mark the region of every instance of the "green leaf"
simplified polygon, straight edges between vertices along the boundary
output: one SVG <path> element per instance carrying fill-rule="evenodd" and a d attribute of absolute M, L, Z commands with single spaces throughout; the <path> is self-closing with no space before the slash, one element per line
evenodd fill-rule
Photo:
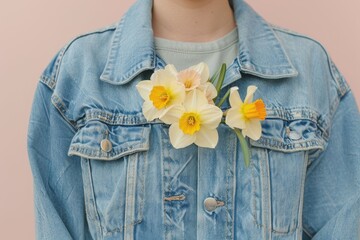
<path fill-rule="evenodd" d="M 225 94 L 221 99 L 217 105 L 219 107 L 219 109 L 228 97 L 230 94 L 230 89 L 228 89 L 228 90 Z"/>
<path fill-rule="evenodd" d="M 226 65 L 224 62 L 221 67 L 218 79 L 216 83 L 216 86 L 215 86 L 217 93 L 217 97 L 214 98 L 213 101 L 216 102 L 216 100 L 219 96 L 219 92 L 221 88 L 225 77 L 226 71 Z"/>
<path fill-rule="evenodd" d="M 242 134 L 240 129 L 234 128 L 234 130 L 240 142 L 241 148 L 243 153 L 245 166 L 248 167 L 250 164 L 250 151 L 247 142 Z"/>

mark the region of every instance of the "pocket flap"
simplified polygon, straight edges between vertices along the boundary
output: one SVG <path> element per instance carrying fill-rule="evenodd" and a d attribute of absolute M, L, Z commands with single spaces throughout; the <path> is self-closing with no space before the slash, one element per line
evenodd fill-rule
<path fill-rule="evenodd" d="M 322 133 L 315 122 L 308 119 L 287 120 L 276 118 L 270 118 L 262 121 L 262 135 L 260 139 L 256 141 L 250 139 L 250 143 L 252 146 L 261 147 L 287 152 L 301 151 L 302 150 L 319 149 L 323 150 L 324 148 L 325 142 L 321 135 Z"/>
<path fill-rule="evenodd" d="M 140 151 L 145 151 L 149 149 L 149 143 L 150 125 L 111 125 L 98 120 L 93 120 L 88 122 L 78 130 L 72 140 L 68 152 L 68 156 L 77 155 L 86 158 L 102 160 L 114 160 L 129 154 Z"/>

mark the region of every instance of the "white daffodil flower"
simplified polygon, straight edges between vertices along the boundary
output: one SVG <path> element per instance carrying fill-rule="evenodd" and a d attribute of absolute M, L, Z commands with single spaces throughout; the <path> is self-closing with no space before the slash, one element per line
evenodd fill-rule
<path fill-rule="evenodd" d="M 206 83 L 209 79 L 209 69 L 207 64 L 203 62 L 201 62 L 198 64 L 190 67 L 181 71 L 177 74 L 178 80 L 180 82 L 184 84 L 185 88 L 186 91 L 190 91 Z"/>
<path fill-rule="evenodd" d="M 248 136 L 250 138 L 254 140 L 258 140 L 260 138 L 262 129 L 260 121 L 265 119 L 266 115 L 265 105 L 262 99 L 258 99 L 252 103 L 253 95 L 257 88 L 257 87 L 252 85 L 247 87 L 247 94 L 245 98 L 244 103 L 241 99 L 238 91 L 238 87 L 232 87 L 230 91 L 230 95 L 229 100 L 231 107 L 227 112 L 225 121 L 228 126 L 232 128 L 237 128 L 242 129 L 242 133 L 244 137 Z"/>
<path fill-rule="evenodd" d="M 145 100 L 142 107 L 143 114 L 148 121 L 152 121 L 156 118 L 160 118 L 176 104 L 180 104 L 184 101 L 185 97 L 185 89 L 184 85 L 177 80 L 177 73 L 175 68 L 171 63 L 163 69 L 158 70 L 153 73 L 150 80 L 143 80 L 138 83 L 136 87 L 142 98 Z"/>
<path fill-rule="evenodd" d="M 184 103 L 181 105 L 177 105 L 173 107 L 163 116 L 161 120 L 167 123 L 171 123 L 169 131 L 170 141 L 175 148 L 183 148 L 193 143 L 201 147 L 215 148 L 218 141 L 218 135 L 217 128 L 221 120 L 222 112 L 220 108 L 208 103 L 207 99 L 204 93 L 198 89 L 194 89 L 187 94 Z"/>

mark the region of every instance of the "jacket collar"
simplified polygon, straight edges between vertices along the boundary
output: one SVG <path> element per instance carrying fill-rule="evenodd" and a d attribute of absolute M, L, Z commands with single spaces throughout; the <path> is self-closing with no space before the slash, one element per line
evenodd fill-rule
<path fill-rule="evenodd" d="M 114 84 L 124 84 L 130 81 L 140 73 L 146 70 L 153 70 L 159 66 L 155 52 L 152 25 L 152 6 L 153 0 L 137 0 L 124 15 L 119 22 L 115 30 L 106 64 L 104 69 L 100 77 L 101 80 Z M 238 69 L 242 72 L 264 78 L 271 79 L 297 76 L 298 73 L 290 61 L 285 51 L 273 30 L 263 18 L 258 14 L 246 3 L 242 0 L 229 0 L 233 9 L 239 36 L 239 50 L 237 58 Z"/>

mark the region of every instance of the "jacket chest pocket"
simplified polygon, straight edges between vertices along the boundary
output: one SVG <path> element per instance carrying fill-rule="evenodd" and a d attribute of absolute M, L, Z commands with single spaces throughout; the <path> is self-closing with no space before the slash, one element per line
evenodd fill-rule
<path fill-rule="evenodd" d="M 266 119 L 262 124 L 262 137 L 257 141 L 250 140 L 252 159 L 252 214 L 257 225 L 269 229 L 275 234 L 289 234 L 294 232 L 297 228 L 301 227 L 301 222 L 303 194 L 305 178 L 308 161 L 308 155 L 310 150 L 323 148 L 323 142 L 316 124 L 312 121 L 305 119 L 291 120 L 287 121 L 282 119 L 274 118 L 272 119 Z"/>
<path fill-rule="evenodd" d="M 143 217 L 146 172 L 147 162 L 147 151 L 149 148 L 149 143 L 150 125 L 112 125 L 96 120 L 91 120 L 86 123 L 76 134 L 72 140 L 68 154 L 71 155 L 77 155 L 81 157 L 82 172 L 84 187 L 84 192 L 87 218 L 91 233 L 95 239 L 102 239 L 119 234 L 125 234 L 126 229 L 131 229 L 135 225 L 140 223 Z"/>

